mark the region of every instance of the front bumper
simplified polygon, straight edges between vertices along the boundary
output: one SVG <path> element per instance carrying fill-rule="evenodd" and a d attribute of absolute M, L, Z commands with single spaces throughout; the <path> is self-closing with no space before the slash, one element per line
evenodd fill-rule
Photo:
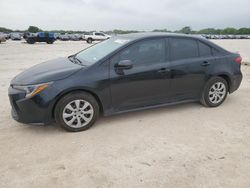
<path fill-rule="evenodd" d="M 32 124 L 48 124 L 53 121 L 53 108 L 55 95 L 56 93 L 54 88 L 50 86 L 43 91 L 37 95 L 31 98 L 25 98 L 25 92 L 15 89 L 11 86 L 10 86 L 8 91 L 10 103 L 12 107 L 11 114 L 13 118 L 14 119 L 19 122 L 23 123 Z"/>

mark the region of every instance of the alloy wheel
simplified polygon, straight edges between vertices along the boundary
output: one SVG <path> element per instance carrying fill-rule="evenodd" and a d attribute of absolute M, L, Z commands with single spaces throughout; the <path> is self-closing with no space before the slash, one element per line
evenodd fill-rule
<path fill-rule="evenodd" d="M 94 114 L 94 110 L 92 105 L 87 101 L 85 100 L 80 99 L 78 100 L 74 100 L 69 103 L 64 107 L 62 116 L 65 123 L 69 126 L 73 128 L 80 128 L 86 126 L 92 119 Z"/>
<path fill-rule="evenodd" d="M 209 92 L 209 99 L 211 103 L 216 104 L 220 103 L 225 98 L 226 94 L 226 87 L 224 83 L 222 82 L 216 82 L 210 87 Z"/>

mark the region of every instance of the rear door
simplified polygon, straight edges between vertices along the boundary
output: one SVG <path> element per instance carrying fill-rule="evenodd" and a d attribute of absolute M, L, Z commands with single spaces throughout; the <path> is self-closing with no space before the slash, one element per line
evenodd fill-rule
<path fill-rule="evenodd" d="M 196 99 L 200 98 L 200 95 L 206 81 L 207 73 L 211 64 L 214 63 L 214 58 L 212 55 L 211 48 L 205 44 L 196 39 L 180 37 L 170 38 L 170 50 L 172 79 L 171 80 L 171 97 L 172 101 L 186 100 L 191 99 Z"/>
<path fill-rule="evenodd" d="M 166 40 L 163 38 L 159 38 L 155 39 L 145 39 L 142 41 L 137 42 L 131 45 L 123 50 L 111 59 L 110 66 L 110 77 L 112 101 L 113 106 L 116 111 L 124 111 L 135 108 L 148 106 L 163 103 L 167 101 L 169 96 L 170 76 L 169 68 L 170 64 L 168 58 L 168 47 L 166 47 Z M 123 60 L 128 60 L 133 63 L 133 67 L 128 70 L 119 71 L 115 68 L 117 63 Z"/>

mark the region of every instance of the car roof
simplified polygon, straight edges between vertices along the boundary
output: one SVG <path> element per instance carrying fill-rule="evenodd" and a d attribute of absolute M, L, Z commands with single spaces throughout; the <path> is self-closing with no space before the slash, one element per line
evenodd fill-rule
<path fill-rule="evenodd" d="M 184 37 L 193 38 L 197 38 L 201 39 L 202 38 L 201 36 L 197 36 L 185 34 L 174 33 L 160 32 L 140 32 L 138 33 L 132 33 L 128 34 L 118 35 L 120 37 L 129 39 L 133 40 L 145 38 L 158 37 Z"/>
<path fill-rule="evenodd" d="M 213 47 L 222 52 L 228 53 L 228 51 L 226 50 L 214 43 L 201 36 L 197 35 L 185 34 L 174 33 L 160 32 L 140 32 L 138 33 L 133 33 L 120 35 L 116 36 L 120 38 L 129 39 L 130 41 L 134 41 L 148 38 L 159 37 L 180 37 L 193 39 L 197 39 L 204 42 L 204 43 L 208 44 Z"/>

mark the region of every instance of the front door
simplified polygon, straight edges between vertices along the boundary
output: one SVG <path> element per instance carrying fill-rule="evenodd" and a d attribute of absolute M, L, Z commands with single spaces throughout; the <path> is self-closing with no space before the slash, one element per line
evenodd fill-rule
<path fill-rule="evenodd" d="M 110 64 L 110 85 L 112 100 L 112 104 L 115 111 L 124 111 L 129 110 L 134 108 L 147 107 L 147 106 L 160 104 L 166 102 L 168 99 L 169 94 L 170 78 L 170 72 L 169 68 L 170 64 L 168 60 L 168 49 L 166 39 L 162 38 L 158 38 L 154 39 L 145 39 L 141 41 L 134 43 L 122 50 L 111 59 Z M 132 66 L 123 68 L 123 66 L 129 64 L 129 62 Z M 121 62 L 122 65 L 120 69 L 117 65 Z"/>

